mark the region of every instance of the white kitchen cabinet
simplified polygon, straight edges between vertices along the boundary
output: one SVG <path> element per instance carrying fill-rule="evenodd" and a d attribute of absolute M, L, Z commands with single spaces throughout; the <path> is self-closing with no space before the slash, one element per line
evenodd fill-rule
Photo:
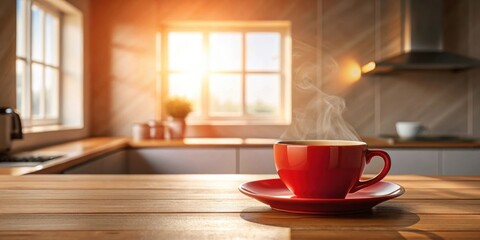
<path fill-rule="evenodd" d="M 389 174 L 408 174 L 431 175 L 440 175 L 439 166 L 439 157 L 440 153 L 439 150 L 431 149 L 420 150 L 414 149 L 386 149 L 391 158 L 392 165 Z"/>
<path fill-rule="evenodd" d="M 91 160 L 85 163 L 75 166 L 64 171 L 65 174 L 123 174 L 127 173 L 127 157 L 126 159 L 127 154 L 125 150 L 117 151 Z"/>
<path fill-rule="evenodd" d="M 480 149 L 456 149 L 454 150 L 443 150 L 441 157 L 442 171 L 442 175 L 471 175 L 480 176 Z"/>
<path fill-rule="evenodd" d="M 67 174 L 121 174 L 125 173 L 136 174 L 230 174 L 238 173 L 243 174 L 276 174 L 272 147 L 215 147 L 198 147 L 186 148 L 182 147 L 129 149 L 110 153 L 64 171 Z M 389 174 L 415 174 L 436 176 L 437 175 L 473 175 L 480 176 L 480 149 L 385 149 L 390 155 L 392 159 L 392 166 Z M 383 167 L 383 160 L 375 156 L 365 170 L 365 174 L 378 174 Z"/>
<path fill-rule="evenodd" d="M 128 165 L 129 173 L 134 174 L 232 174 L 236 173 L 236 148 L 144 148 L 142 149 L 130 149 L 128 153 Z"/>
<path fill-rule="evenodd" d="M 266 148 L 239 148 L 239 174 L 277 174 L 275 166 L 274 161 L 273 147 Z"/>

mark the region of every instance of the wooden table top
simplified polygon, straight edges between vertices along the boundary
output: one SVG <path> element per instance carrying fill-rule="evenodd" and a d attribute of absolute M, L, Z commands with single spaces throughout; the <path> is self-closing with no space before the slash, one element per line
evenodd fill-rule
<path fill-rule="evenodd" d="M 87 239 L 98 238 L 121 239 L 227 239 L 235 238 L 264 239 L 326 238 L 361 239 L 417 238 L 432 239 L 446 238 L 451 239 L 470 238 L 474 239 L 480 237 L 480 177 L 389 176 L 386 180 L 401 184 L 407 192 L 400 197 L 380 204 L 367 213 L 337 216 L 317 216 L 293 214 L 278 212 L 259 202 L 241 194 L 236 188 L 241 184 L 249 181 L 277 177 L 273 175 L 29 175 L 25 176 L 0 176 L 0 239 L 10 238 L 19 239 Z"/>

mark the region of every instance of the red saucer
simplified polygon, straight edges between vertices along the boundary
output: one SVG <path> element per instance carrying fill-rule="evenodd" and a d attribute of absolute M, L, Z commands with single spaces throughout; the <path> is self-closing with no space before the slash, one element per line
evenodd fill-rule
<path fill-rule="evenodd" d="M 384 201 L 395 198 L 401 195 L 405 192 L 404 188 L 397 184 L 385 181 L 382 181 L 353 193 L 347 195 L 345 199 L 328 199 L 306 198 L 300 198 L 293 195 L 280 179 L 267 179 L 244 183 L 239 188 L 240 192 L 259 201 L 271 206 L 271 208 L 280 211 L 305 214 L 347 214 L 367 211 L 376 205 Z"/>

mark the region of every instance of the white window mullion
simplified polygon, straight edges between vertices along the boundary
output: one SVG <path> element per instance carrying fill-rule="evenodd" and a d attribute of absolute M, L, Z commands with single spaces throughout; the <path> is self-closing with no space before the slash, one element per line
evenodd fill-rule
<path fill-rule="evenodd" d="M 285 68 L 286 58 L 285 53 L 286 55 L 286 49 L 284 49 L 286 45 L 285 42 L 285 33 L 281 31 L 280 40 L 280 50 L 281 48 L 280 55 L 280 68 L 278 73 L 280 77 L 279 78 L 280 99 L 280 108 L 277 114 L 279 117 L 283 117 L 284 115 L 285 108 L 286 104 L 285 102 L 287 97 L 286 96 L 286 90 L 285 81 L 286 83 L 285 74 Z"/>
<path fill-rule="evenodd" d="M 244 31 L 242 31 L 242 70 L 241 75 L 242 79 L 241 96 L 242 109 L 241 113 L 243 117 L 244 116 L 246 115 L 246 32 Z"/>
<path fill-rule="evenodd" d="M 71 6 L 63 4 L 57 4 L 56 1 L 44 0 L 16 0 L 17 4 L 17 32 L 19 36 L 17 40 L 17 65 L 19 66 L 17 84 L 17 108 L 26 127 L 30 127 L 40 125 L 51 125 L 60 123 L 61 111 L 61 100 L 63 96 L 62 87 L 62 62 L 61 57 L 63 48 L 62 45 L 62 22 L 64 13 L 69 16 L 80 17 L 81 13 Z M 77 46 L 76 42 L 71 44 Z M 67 98 L 72 98 L 67 95 Z"/>
<path fill-rule="evenodd" d="M 30 105 L 29 102 L 30 101 L 29 94 L 27 94 L 29 91 L 29 81 L 30 67 L 28 61 L 26 59 L 22 60 L 23 64 L 24 64 L 23 69 L 24 67 L 24 78 L 22 79 L 23 83 L 22 81 L 21 100 L 23 105 L 21 109 L 21 114 L 22 118 L 30 119 L 29 111 L 26 110 L 28 110 Z"/>
<path fill-rule="evenodd" d="M 63 100 L 62 102 L 64 91 L 62 91 L 63 86 L 62 69 L 63 69 L 61 49 L 64 47 L 63 44 L 62 38 L 63 28 L 63 13 L 59 13 L 58 18 L 58 30 L 57 37 L 58 47 L 57 51 L 58 63 L 57 71 L 58 81 L 58 101 L 57 124 L 62 124 L 63 106 Z"/>
<path fill-rule="evenodd" d="M 32 109 L 31 105 L 32 101 L 31 97 L 32 95 L 31 81 L 32 77 L 31 64 L 32 33 L 31 21 L 32 21 L 31 15 L 32 1 L 30 0 L 26 0 L 26 20 L 25 18 L 26 24 L 26 39 L 27 37 L 26 44 L 27 44 L 26 49 L 26 57 L 25 90 L 24 95 L 25 107 L 24 111 L 26 116 L 24 117 L 27 119 L 32 119 Z"/>
<path fill-rule="evenodd" d="M 41 48 L 42 56 L 41 63 L 43 71 L 42 72 L 42 77 L 40 93 L 40 119 L 45 119 L 46 115 L 46 96 L 45 92 L 46 72 L 46 68 L 45 64 L 46 54 L 45 47 L 47 43 L 46 42 L 46 12 L 42 7 L 43 13 L 41 21 L 42 31 L 42 43 Z"/>

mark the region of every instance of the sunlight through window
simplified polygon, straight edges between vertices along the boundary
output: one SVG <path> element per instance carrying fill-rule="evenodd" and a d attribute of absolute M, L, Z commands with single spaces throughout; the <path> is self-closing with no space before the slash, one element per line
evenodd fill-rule
<path fill-rule="evenodd" d="M 285 102 L 290 101 L 289 82 L 290 55 L 289 24 L 284 22 L 272 24 L 264 23 L 258 24 L 241 22 L 232 24 L 224 23 L 217 24 L 213 23 L 204 24 L 200 21 L 197 25 L 177 23 L 165 26 L 157 41 L 160 45 L 158 49 L 166 49 L 158 59 L 163 59 L 167 62 L 158 62 L 160 78 L 165 89 L 163 99 L 173 96 L 183 96 L 193 101 L 194 112 L 189 119 L 193 121 L 242 121 L 246 123 L 262 122 L 266 123 L 285 122 L 290 111 L 286 106 L 291 106 Z"/>

